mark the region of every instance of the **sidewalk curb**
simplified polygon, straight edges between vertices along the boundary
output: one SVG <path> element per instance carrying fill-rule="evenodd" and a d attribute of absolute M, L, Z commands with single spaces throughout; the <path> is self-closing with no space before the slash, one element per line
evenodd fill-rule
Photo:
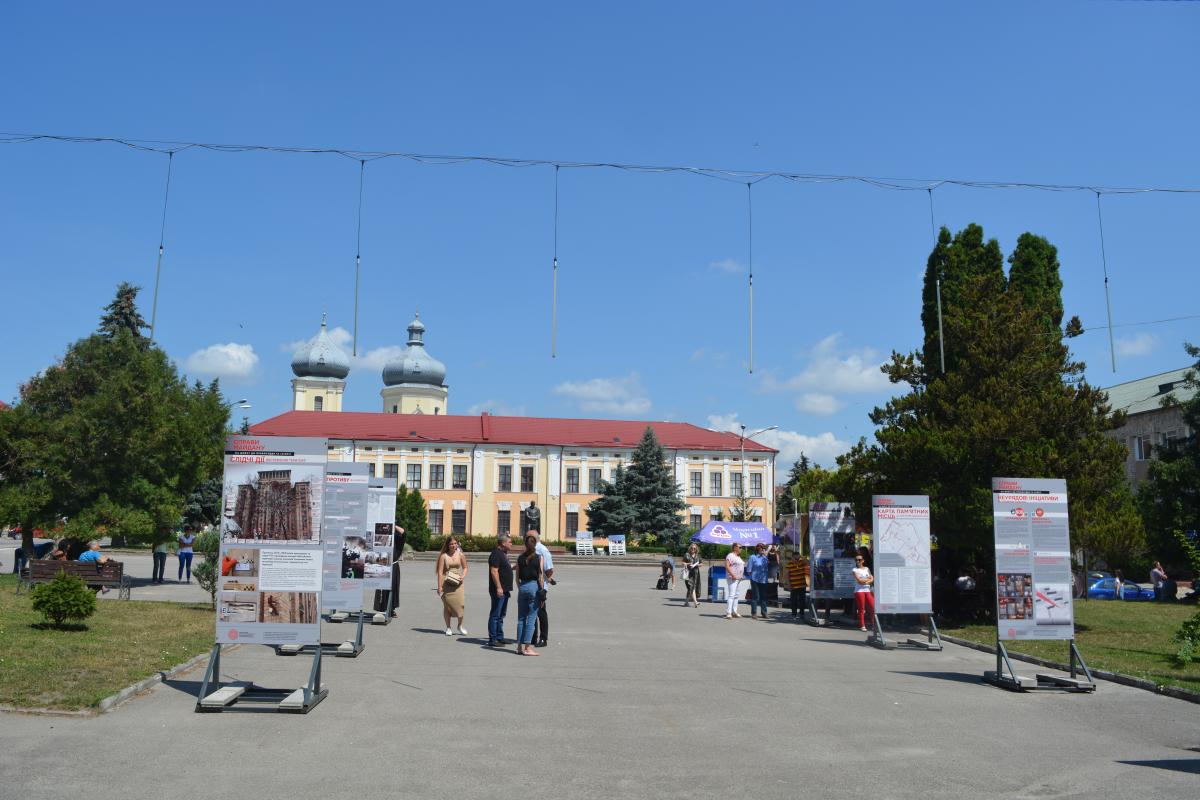
<path fill-rule="evenodd" d="M 192 658 L 188 661 L 151 676 L 127 687 L 108 697 L 101 700 L 97 707 L 97 713 L 108 713 L 129 699 L 143 692 L 166 679 L 188 671 L 207 661 L 210 654 L 206 652 Z"/>
<path fill-rule="evenodd" d="M 1148 680 L 1100 669 L 1092 669 L 1091 672 L 1094 677 L 1200 705 L 1200 694 L 1177 687 L 1157 684 Z M 1069 672 L 1069 666 L 1030 655 L 1009 652 L 1010 659 L 1016 660 L 1062 671 Z M 941 633 L 939 638 L 954 644 L 994 655 L 997 651 L 996 647 Z"/>

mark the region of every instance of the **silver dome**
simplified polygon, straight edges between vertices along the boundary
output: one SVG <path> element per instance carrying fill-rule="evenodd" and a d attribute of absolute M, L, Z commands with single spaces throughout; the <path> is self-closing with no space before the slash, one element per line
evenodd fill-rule
<path fill-rule="evenodd" d="M 297 350 L 291 363 L 292 372 L 298 377 L 305 378 L 317 377 L 324 378 L 345 379 L 350 371 L 350 360 L 346 353 L 334 343 L 328 332 L 326 319 L 323 315 L 320 331 L 312 339 Z"/>
<path fill-rule="evenodd" d="M 385 365 L 382 375 L 385 386 L 394 386 L 400 384 L 422 384 L 440 386 L 444 384 L 446 373 L 445 365 L 427 353 L 424 346 L 423 335 L 426 329 L 417 316 L 409 325 L 407 329 L 409 334 L 408 347 L 400 356 Z"/>

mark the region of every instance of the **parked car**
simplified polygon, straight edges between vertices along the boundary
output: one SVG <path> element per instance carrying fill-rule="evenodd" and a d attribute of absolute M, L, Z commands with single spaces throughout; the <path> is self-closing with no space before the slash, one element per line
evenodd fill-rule
<path fill-rule="evenodd" d="M 1094 581 L 1088 588 L 1088 599 L 1109 600 L 1116 599 L 1116 580 L 1112 576 Z M 1153 601 L 1155 597 L 1153 588 L 1132 582 L 1127 581 L 1122 584 L 1121 591 L 1121 599 L 1127 601 Z"/>

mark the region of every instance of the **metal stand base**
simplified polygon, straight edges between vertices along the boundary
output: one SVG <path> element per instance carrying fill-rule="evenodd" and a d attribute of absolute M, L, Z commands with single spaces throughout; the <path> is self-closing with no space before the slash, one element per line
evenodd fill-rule
<path fill-rule="evenodd" d="M 826 609 L 826 617 L 821 619 L 810 591 L 808 599 L 808 608 L 805 618 L 808 623 L 815 626 L 825 626 L 829 624 L 828 613 L 828 606 Z"/>
<path fill-rule="evenodd" d="M 240 706 L 274 706 L 278 712 L 306 714 L 328 695 L 328 690 L 321 685 L 321 648 L 314 649 L 313 660 L 307 685 L 296 689 L 269 689 L 250 684 L 233 684 L 222 687 L 220 683 L 220 660 L 221 644 L 214 644 L 194 711 L 198 713 L 209 713 L 248 709 Z"/>
<path fill-rule="evenodd" d="M 1013 691 L 1049 690 L 1054 689 L 1075 692 L 1094 692 L 1097 687 L 1073 640 L 1069 640 L 1070 678 L 1040 672 L 1033 678 L 1017 675 L 1002 641 L 997 638 L 997 667 L 995 671 L 984 671 L 983 680 L 994 685 Z M 1081 679 L 1076 677 L 1081 671 L 1085 678 Z"/>
<path fill-rule="evenodd" d="M 943 651 L 943 645 L 936 624 L 931 615 L 928 616 L 928 632 L 926 640 L 909 638 L 902 642 L 891 641 L 887 639 L 882 628 L 879 614 L 874 614 L 874 630 L 867 639 L 867 644 L 882 649 L 893 649 L 902 648 L 929 651 Z"/>
<path fill-rule="evenodd" d="M 365 648 L 363 641 L 363 631 L 364 623 L 367 613 L 360 610 L 356 612 L 358 621 L 355 639 L 337 643 L 324 642 L 318 645 L 294 645 L 286 644 L 273 646 L 276 655 L 285 656 L 294 656 L 303 653 L 311 653 L 318 650 L 328 655 L 339 657 L 355 658 L 362 653 Z M 330 621 L 334 621 L 331 614 Z"/>

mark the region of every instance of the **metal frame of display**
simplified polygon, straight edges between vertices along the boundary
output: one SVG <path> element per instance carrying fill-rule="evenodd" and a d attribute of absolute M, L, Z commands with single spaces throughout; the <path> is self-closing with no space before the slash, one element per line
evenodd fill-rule
<path fill-rule="evenodd" d="M 292 656 L 315 651 L 320 651 L 326 654 L 338 657 L 355 658 L 364 651 L 363 634 L 365 612 L 361 610 L 357 612 L 348 612 L 347 619 L 351 613 L 358 613 L 358 621 L 355 638 L 338 643 L 323 642 L 319 644 L 283 644 L 274 646 L 275 654 L 282 656 Z M 331 615 L 323 618 L 327 621 L 339 623 L 343 620 L 334 620 Z"/>
<path fill-rule="evenodd" d="M 893 641 L 887 639 L 880 621 L 880 614 L 876 613 L 873 616 L 873 630 L 866 640 L 868 644 L 876 648 L 888 650 L 900 648 L 930 651 L 943 651 L 943 644 L 932 614 L 928 614 L 928 628 L 926 640 L 909 638 L 904 641 Z"/>
<path fill-rule="evenodd" d="M 264 706 L 274 705 L 276 712 L 306 714 L 328 695 L 328 689 L 321 685 L 321 648 L 315 648 L 308 682 L 305 686 L 295 689 L 272 689 L 260 687 L 254 684 L 221 686 L 220 675 L 220 663 L 221 643 L 214 643 L 194 710 L 198 713 L 209 713 L 244 710 L 255 710 Z M 256 709 L 238 708 L 241 704 L 254 705 Z M 211 686 L 217 687 L 214 691 L 208 692 Z"/>
<path fill-rule="evenodd" d="M 1073 692 L 1095 692 L 1097 686 L 1073 639 L 1067 640 L 1069 647 L 1069 678 L 1045 673 L 1037 673 L 1034 678 L 1018 675 L 1002 640 L 996 639 L 996 669 L 985 671 L 982 679 L 986 682 L 1011 691 L 1058 690 Z M 1076 678 L 1081 671 L 1085 679 Z"/>

